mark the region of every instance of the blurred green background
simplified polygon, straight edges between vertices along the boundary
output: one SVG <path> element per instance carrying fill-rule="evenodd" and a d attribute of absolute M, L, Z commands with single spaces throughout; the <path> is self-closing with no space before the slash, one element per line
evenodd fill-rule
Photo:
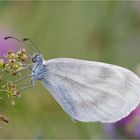
<path fill-rule="evenodd" d="M 47 1 L 41 2 L 37 1 L 31 2 L 10 2 L 0 2 L 0 34 L 12 35 L 18 38 L 22 38 L 27 37 L 33 40 L 37 45 L 46 60 L 49 59 L 59 57 L 69 57 L 90 60 L 102 61 L 107 63 L 111 63 L 125 67 L 135 71 L 135 67 L 140 61 L 139 57 L 140 49 L 140 2 L 137 1 L 121 2 L 106 1 L 102 2 L 85 2 L 79 1 L 53 2 Z M 29 90 L 25 91 L 21 98 L 17 99 L 15 106 L 11 106 L 9 100 L 4 101 L 0 101 L 0 112 L 7 116 L 10 120 L 9 124 L 4 126 L 0 132 L 0 138 L 37 138 L 74 139 L 87 138 L 85 139 L 100 138 L 110 138 L 105 132 L 104 124 L 98 123 L 82 123 L 80 122 L 74 123 L 70 118 L 60 107 L 47 90 L 38 81 L 35 87 Z M 124 134 L 120 134 L 117 138 L 122 138 Z"/>

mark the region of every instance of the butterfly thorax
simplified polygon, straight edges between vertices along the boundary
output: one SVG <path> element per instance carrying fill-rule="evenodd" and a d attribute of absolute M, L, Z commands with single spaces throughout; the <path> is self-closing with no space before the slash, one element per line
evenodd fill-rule
<path fill-rule="evenodd" d="M 34 81 L 37 80 L 42 80 L 44 78 L 45 70 L 45 66 L 43 64 L 43 57 L 42 59 L 35 62 L 34 63 L 32 69 L 32 78 Z"/>

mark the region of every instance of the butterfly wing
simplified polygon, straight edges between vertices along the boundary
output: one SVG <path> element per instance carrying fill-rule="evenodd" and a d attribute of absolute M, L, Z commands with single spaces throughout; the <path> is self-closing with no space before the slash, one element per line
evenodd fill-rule
<path fill-rule="evenodd" d="M 92 122 L 96 121 L 103 122 L 113 122 L 117 121 L 126 116 L 138 106 L 140 99 L 140 79 L 132 72 L 124 68 L 118 66 L 93 61 L 87 61 L 75 59 L 67 58 L 58 58 L 56 59 L 52 59 L 44 62 L 45 68 L 46 70 L 44 79 L 42 81 L 44 85 L 50 92 L 66 113 L 67 112 L 72 118 L 72 119 L 81 121 L 86 122 Z"/>

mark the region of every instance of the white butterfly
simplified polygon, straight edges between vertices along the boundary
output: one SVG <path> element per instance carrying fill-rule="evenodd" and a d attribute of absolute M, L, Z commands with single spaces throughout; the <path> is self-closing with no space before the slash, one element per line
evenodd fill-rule
<path fill-rule="evenodd" d="M 75 120 L 86 122 L 93 122 L 97 121 L 102 122 L 113 122 L 117 121 L 126 116 L 137 107 L 140 101 L 140 79 L 135 74 L 128 70 L 124 68 L 114 65 L 97 62 L 93 62 L 75 59 L 67 58 L 60 58 L 44 61 L 41 55 L 35 55 L 33 59 L 34 65 L 33 69 L 32 78 L 33 84 L 35 80 L 41 80 L 44 86 L 49 90 L 52 95 L 64 110 L 66 112 Z"/>
<path fill-rule="evenodd" d="M 115 122 L 125 117 L 130 113 L 139 105 L 140 99 L 140 78 L 132 72 L 130 70 L 114 65 L 99 62 L 82 60 L 67 58 L 58 58 L 45 61 L 42 56 L 38 53 L 31 59 L 34 63 L 32 71 L 32 82 L 33 86 L 36 80 L 40 80 L 43 84 L 50 92 L 55 99 L 60 105 L 63 109 L 72 119 L 84 122 Z"/>

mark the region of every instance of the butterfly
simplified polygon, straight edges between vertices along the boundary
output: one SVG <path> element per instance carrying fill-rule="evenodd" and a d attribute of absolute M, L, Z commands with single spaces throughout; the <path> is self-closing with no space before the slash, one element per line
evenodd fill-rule
<path fill-rule="evenodd" d="M 135 74 L 131 71 L 125 68 L 115 65 L 105 63 L 101 62 L 91 61 L 69 58 L 57 58 L 48 60 L 44 60 L 43 56 L 42 56 L 36 47 L 36 52 L 32 58 L 33 65 L 31 71 L 32 69 L 31 83 L 34 87 L 36 80 L 40 80 L 44 86 L 51 94 L 59 104 L 66 113 L 74 120 L 85 122 L 95 122 L 110 123 L 115 122 L 125 117 L 131 113 L 139 104 L 140 100 L 140 78 Z M 9 38 L 14 38 L 12 37 L 6 37 Z"/>

